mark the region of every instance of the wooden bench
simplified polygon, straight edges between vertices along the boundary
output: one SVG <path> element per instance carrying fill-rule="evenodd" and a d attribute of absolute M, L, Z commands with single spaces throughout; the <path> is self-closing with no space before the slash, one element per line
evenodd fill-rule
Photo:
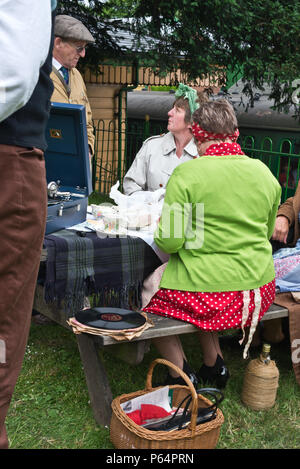
<path fill-rule="evenodd" d="M 94 417 L 98 424 L 103 425 L 109 425 L 111 416 L 111 407 L 112 395 L 107 374 L 99 353 L 99 347 L 103 347 L 112 352 L 119 358 L 131 364 L 138 364 L 142 362 L 145 352 L 149 350 L 150 343 L 153 338 L 185 334 L 194 333 L 198 330 L 195 326 L 178 320 L 166 318 L 155 315 L 149 314 L 149 318 L 153 321 L 154 327 L 148 329 L 139 337 L 129 342 L 118 342 L 107 336 L 96 336 L 88 334 L 82 334 L 76 335 L 77 342 L 84 371 Z M 64 310 L 53 304 L 45 304 L 43 297 L 43 287 L 38 285 L 35 296 L 34 309 L 66 328 L 71 329 L 66 322 L 68 318 Z M 277 305 L 273 304 L 263 318 L 264 321 L 288 316 L 288 310 Z"/>

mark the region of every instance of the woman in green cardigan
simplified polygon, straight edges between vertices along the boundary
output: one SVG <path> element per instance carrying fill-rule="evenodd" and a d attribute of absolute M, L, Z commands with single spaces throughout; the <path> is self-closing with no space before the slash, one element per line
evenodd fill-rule
<path fill-rule="evenodd" d="M 273 230 L 281 193 L 280 185 L 267 167 L 260 161 L 247 157 L 236 142 L 239 134 L 234 110 L 226 99 L 205 102 L 194 112 L 192 129 L 200 157 L 184 164 L 175 169 L 168 183 L 162 214 L 155 236 L 155 241 L 159 248 L 171 255 L 160 283 L 160 288 L 143 310 L 149 312 L 189 322 L 199 328 L 199 339 L 203 357 L 203 364 L 197 374 L 198 381 L 224 387 L 229 376 L 219 345 L 218 331 L 234 328 L 250 328 L 243 355 L 245 359 L 257 324 L 274 300 L 275 292 L 275 275 L 270 240 Z M 184 370 L 196 385 L 195 375 L 188 364 L 177 336 L 155 339 L 155 344 L 162 356 Z M 165 384 L 183 383 L 174 371 L 170 370 Z"/>

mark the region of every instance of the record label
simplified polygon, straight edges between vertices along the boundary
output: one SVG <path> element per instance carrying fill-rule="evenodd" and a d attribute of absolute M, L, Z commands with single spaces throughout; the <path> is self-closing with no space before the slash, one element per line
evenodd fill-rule
<path fill-rule="evenodd" d="M 102 329 L 113 330 L 117 330 L 132 329 L 140 327 L 145 324 L 146 318 L 142 314 L 128 310 L 123 309 L 119 308 L 104 308 L 92 308 L 83 310 L 75 314 L 75 319 L 82 324 L 90 327 Z"/>
<path fill-rule="evenodd" d="M 122 320 L 122 316 L 117 314 L 111 313 L 105 313 L 100 315 L 100 319 L 104 321 L 118 321 Z"/>

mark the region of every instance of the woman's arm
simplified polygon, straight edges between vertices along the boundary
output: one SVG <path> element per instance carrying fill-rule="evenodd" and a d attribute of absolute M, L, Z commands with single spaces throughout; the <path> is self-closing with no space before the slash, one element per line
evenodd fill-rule
<path fill-rule="evenodd" d="M 277 212 L 277 217 L 276 217 L 274 230 L 272 235 L 272 239 L 282 242 L 286 244 L 287 242 L 287 238 L 290 226 L 294 224 L 295 220 L 295 214 L 293 204 L 293 196 L 284 202 L 279 208 Z"/>

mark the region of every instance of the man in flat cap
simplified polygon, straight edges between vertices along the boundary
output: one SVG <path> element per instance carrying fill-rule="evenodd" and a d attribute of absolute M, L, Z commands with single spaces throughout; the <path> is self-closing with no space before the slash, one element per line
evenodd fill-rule
<path fill-rule="evenodd" d="M 84 105 L 86 110 L 87 130 L 90 155 L 90 161 L 94 152 L 94 143 L 95 139 L 94 135 L 92 119 L 92 113 L 87 94 L 86 86 L 80 73 L 76 68 L 78 62 L 80 58 L 85 56 L 85 49 L 88 44 L 95 42 L 94 38 L 82 22 L 68 15 L 57 15 L 55 21 L 54 33 L 55 37 L 54 41 L 51 77 L 54 85 L 54 91 L 51 98 L 51 102 L 57 102 Z"/>

